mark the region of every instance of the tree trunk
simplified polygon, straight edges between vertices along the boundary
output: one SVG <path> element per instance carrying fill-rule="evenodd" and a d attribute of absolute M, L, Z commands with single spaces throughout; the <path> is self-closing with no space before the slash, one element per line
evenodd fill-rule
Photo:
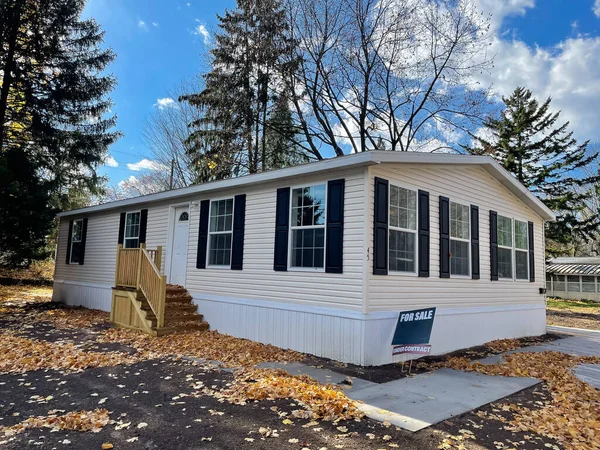
<path fill-rule="evenodd" d="M 12 73 L 15 69 L 15 54 L 17 43 L 18 31 L 20 26 L 22 9 L 24 0 L 17 0 L 14 6 L 13 25 L 9 32 L 7 39 L 8 43 L 8 49 L 5 67 L 3 69 L 4 72 L 2 86 L 0 93 L 0 153 L 4 146 L 6 117 L 8 98 L 13 79 Z"/>

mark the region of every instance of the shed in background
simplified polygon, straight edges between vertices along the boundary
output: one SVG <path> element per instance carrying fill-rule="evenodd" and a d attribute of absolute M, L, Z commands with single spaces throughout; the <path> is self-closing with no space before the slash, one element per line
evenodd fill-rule
<path fill-rule="evenodd" d="M 548 260 L 546 267 L 546 275 L 547 295 L 569 299 L 600 301 L 600 257 L 561 257 Z"/>

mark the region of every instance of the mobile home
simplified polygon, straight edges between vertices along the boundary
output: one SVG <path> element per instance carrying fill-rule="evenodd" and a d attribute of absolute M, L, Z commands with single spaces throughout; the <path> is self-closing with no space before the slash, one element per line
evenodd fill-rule
<path fill-rule="evenodd" d="M 293 167 L 154 194 L 61 213 L 54 286 L 54 301 L 112 311 L 113 317 L 127 315 L 129 322 L 121 325 L 152 329 L 158 333 L 171 319 L 164 313 L 166 283 L 182 286 L 190 294 L 193 306 L 209 325 L 220 332 L 351 363 L 375 366 L 400 360 L 401 356 L 392 356 L 392 343 L 400 312 L 436 307 L 435 319 L 430 339 L 432 353 L 439 354 L 497 339 L 545 334 L 545 299 L 544 222 L 556 218 L 550 210 L 490 157 L 477 156 L 370 151 Z"/>

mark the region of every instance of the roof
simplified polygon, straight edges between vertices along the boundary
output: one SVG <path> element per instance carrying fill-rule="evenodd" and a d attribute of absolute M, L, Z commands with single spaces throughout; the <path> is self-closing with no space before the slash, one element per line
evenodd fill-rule
<path fill-rule="evenodd" d="M 266 182 L 296 177 L 304 175 L 323 173 L 338 169 L 362 167 L 386 163 L 424 164 L 437 165 L 479 165 L 488 171 L 492 177 L 498 181 L 508 189 L 544 220 L 549 221 L 555 221 L 555 214 L 549 209 L 514 177 L 495 161 L 491 157 L 485 156 L 389 151 L 367 151 L 300 165 L 288 168 L 190 186 L 178 189 L 112 202 L 59 213 L 59 217 L 93 213 L 132 206 L 139 204 L 184 197 L 192 195 L 239 187 L 247 187 Z"/>
<path fill-rule="evenodd" d="M 560 257 L 549 260 L 546 269 L 547 273 L 562 275 L 600 275 L 600 257 Z"/>

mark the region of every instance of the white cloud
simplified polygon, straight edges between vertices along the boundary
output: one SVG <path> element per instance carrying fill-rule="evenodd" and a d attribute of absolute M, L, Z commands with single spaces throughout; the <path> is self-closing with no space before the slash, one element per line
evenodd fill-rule
<path fill-rule="evenodd" d="M 146 23 L 142 20 L 140 19 L 137 26 L 142 29 L 146 29 L 147 27 Z"/>
<path fill-rule="evenodd" d="M 172 108 L 177 107 L 177 103 L 173 98 L 167 97 L 165 98 L 161 98 L 157 99 L 157 101 L 153 106 L 157 107 L 157 108 L 163 110 L 161 109 Z"/>
<path fill-rule="evenodd" d="M 156 22 L 152 22 L 152 24 L 154 27 L 158 27 L 160 25 Z"/>
<path fill-rule="evenodd" d="M 128 169 L 133 171 L 152 170 L 163 170 L 167 167 L 157 162 L 145 158 L 135 163 L 127 163 Z"/>
<path fill-rule="evenodd" d="M 106 158 L 105 163 L 105 165 L 111 167 L 118 167 L 119 165 L 119 163 L 110 155 Z"/>
<path fill-rule="evenodd" d="M 593 10 L 595 16 L 600 17 L 600 0 L 595 0 L 592 10 Z"/>
<path fill-rule="evenodd" d="M 193 34 L 198 35 L 202 35 L 204 40 L 204 42 L 207 46 L 210 42 L 210 34 L 205 25 L 201 24 L 200 24 L 198 25 L 197 25 L 193 32 Z M 198 19 L 195 20 L 198 21 Z"/>
<path fill-rule="evenodd" d="M 600 37 L 579 36 L 567 39 L 549 48 L 531 47 L 519 40 L 507 41 L 496 38 L 491 48 L 496 54 L 493 71 L 480 77 L 484 83 L 493 83 L 493 92 L 497 97 L 510 95 L 517 86 L 529 88 L 541 103 L 548 97 L 552 98 L 551 108 L 555 111 L 561 111 L 561 121 L 570 121 L 570 126 L 579 140 L 600 140 L 600 111 L 597 107 L 600 101 Z"/>

